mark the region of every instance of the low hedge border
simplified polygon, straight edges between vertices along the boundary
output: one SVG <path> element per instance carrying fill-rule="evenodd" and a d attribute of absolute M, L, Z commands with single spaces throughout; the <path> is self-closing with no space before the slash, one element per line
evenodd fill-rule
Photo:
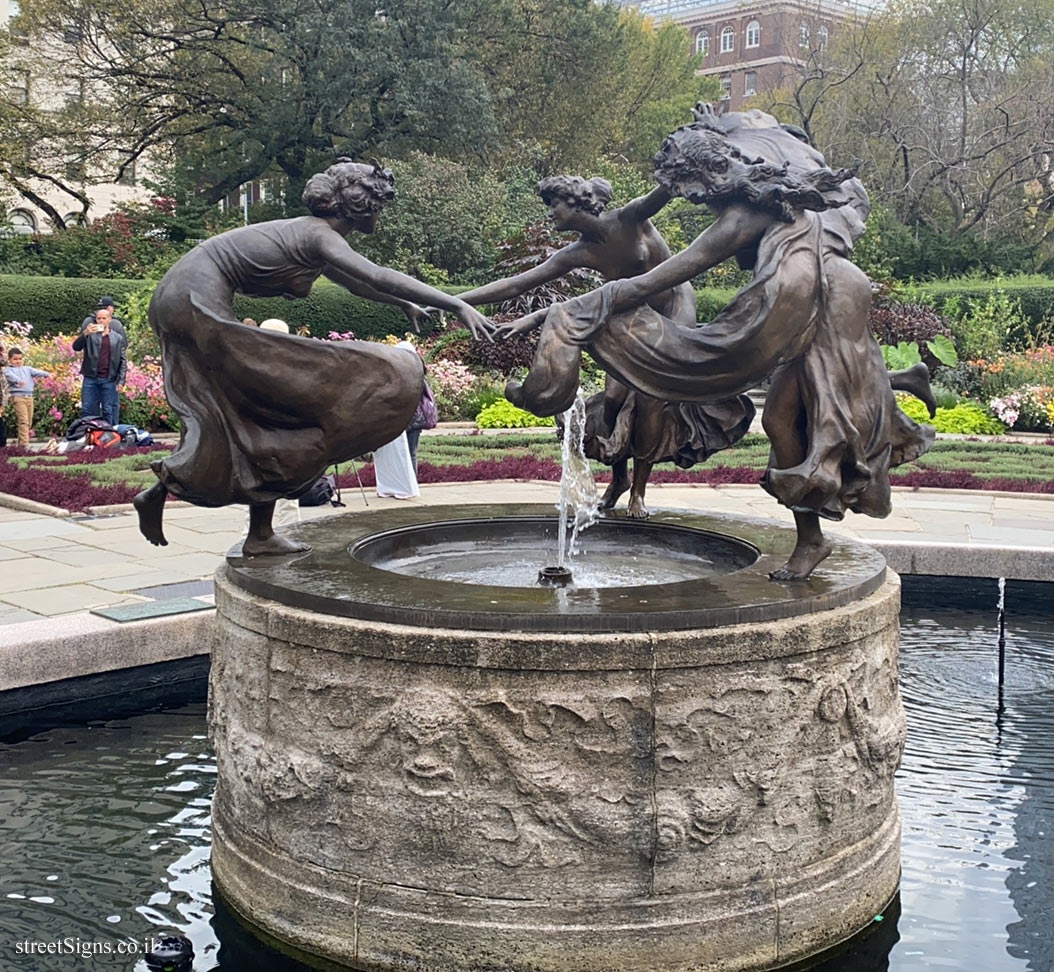
<path fill-rule="evenodd" d="M 953 297 L 965 300 L 983 301 L 995 292 L 1001 291 L 1020 304 L 1022 314 L 1035 326 L 1054 320 L 1054 279 L 1035 276 L 1026 276 L 1018 278 L 1012 277 L 987 280 L 953 280 L 924 282 L 911 285 L 907 290 L 932 304 L 939 312 Z"/>
<path fill-rule="evenodd" d="M 236 297 L 235 310 L 239 317 L 251 317 L 259 321 L 273 316 L 286 321 L 294 329 L 306 326 L 315 337 L 351 330 L 362 339 L 404 334 L 411 327 L 403 314 L 392 305 L 379 304 L 350 294 L 335 284 L 320 279 L 307 299 Z M 30 321 L 37 337 L 73 331 L 103 294 L 113 295 L 118 304 L 118 317 L 123 297 L 143 287 L 146 281 L 128 279 L 43 277 L 0 274 L 0 314 L 4 320 Z M 1020 302 L 1023 315 L 1035 326 L 1054 319 L 1054 279 L 1025 277 L 980 281 L 938 281 L 911 285 L 909 292 L 941 309 L 953 297 L 982 300 L 998 289 Z M 709 321 L 733 298 L 734 289 L 717 288 L 697 290 L 698 320 Z M 461 288 L 445 288 L 453 292 Z"/>
<path fill-rule="evenodd" d="M 7 321 L 27 321 L 34 325 L 34 338 L 73 332 L 102 295 L 114 296 L 119 317 L 123 298 L 146 285 L 146 281 L 130 279 L 44 277 L 0 274 L 0 315 Z M 294 330 L 306 326 L 315 337 L 325 337 L 332 331 L 340 332 L 353 331 L 357 337 L 365 339 L 403 334 L 412 328 L 401 311 L 392 305 L 381 304 L 354 296 L 335 284 L 320 279 L 305 300 L 236 296 L 235 311 L 239 318 L 250 317 L 259 322 L 268 318 L 282 318 Z M 710 320 L 729 302 L 734 290 L 712 289 L 697 292 L 699 320 Z M 454 292 L 460 288 L 444 288 Z"/>

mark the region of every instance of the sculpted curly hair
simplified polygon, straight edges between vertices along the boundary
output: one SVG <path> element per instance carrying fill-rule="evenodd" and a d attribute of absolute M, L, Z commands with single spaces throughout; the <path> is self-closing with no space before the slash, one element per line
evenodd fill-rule
<path fill-rule="evenodd" d="M 347 158 L 339 158 L 335 164 L 308 179 L 302 198 L 303 203 L 314 216 L 337 216 L 353 220 L 378 212 L 395 197 L 394 176 L 390 169 L 383 167 L 376 160 L 370 164 L 356 163 Z"/>
<path fill-rule="evenodd" d="M 579 176 L 567 175 L 559 175 L 543 179 L 537 184 L 536 192 L 547 206 L 552 204 L 553 200 L 562 200 L 574 208 L 596 215 L 601 213 L 612 198 L 612 186 L 607 180 L 597 177 L 587 180 Z"/>
<path fill-rule="evenodd" d="M 769 211 L 782 221 L 792 222 L 797 211 L 806 210 L 820 211 L 845 205 L 845 195 L 838 191 L 841 184 L 855 176 L 857 168 L 833 170 L 822 165 L 814 170 L 791 172 L 787 163 L 773 165 L 760 158 L 748 158 L 725 137 L 701 125 L 685 125 L 667 137 L 654 159 L 656 180 L 673 194 L 697 203 L 724 201 L 742 201 Z"/>

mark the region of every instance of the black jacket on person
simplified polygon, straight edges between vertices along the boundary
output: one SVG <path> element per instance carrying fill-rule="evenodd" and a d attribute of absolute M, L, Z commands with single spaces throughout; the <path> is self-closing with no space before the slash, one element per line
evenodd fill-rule
<path fill-rule="evenodd" d="M 102 333 L 85 334 L 87 326 L 94 322 L 94 318 L 89 318 L 82 327 L 81 333 L 72 345 L 74 351 L 84 351 L 80 372 L 84 377 L 97 377 L 98 365 Z M 127 365 L 126 357 L 127 341 L 124 332 L 110 328 L 110 362 L 108 380 L 114 381 L 119 385 L 124 384 Z"/>

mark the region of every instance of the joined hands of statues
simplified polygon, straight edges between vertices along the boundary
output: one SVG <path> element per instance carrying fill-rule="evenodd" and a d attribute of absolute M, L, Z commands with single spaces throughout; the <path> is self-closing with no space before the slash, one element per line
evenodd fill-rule
<path fill-rule="evenodd" d="M 415 332 L 421 334 L 421 323 L 431 323 L 433 314 L 438 314 L 437 308 L 424 307 L 408 301 L 402 309 L 405 315 L 413 327 Z"/>
<path fill-rule="evenodd" d="M 520 318 L 514 321 L 497 326 L 493 336 L 499 340 L 507 340 L 515 335 L 528 333 L 541 325 L 551 308 L 547 307 Z"/>
<path fill-rule="evenodd" d="M 494 339 L 495 326 L 483 315 L 470 305 L 462 303 L 458 307 L 455 312 L 457 316 L 470 331 L 474 339 L 478 340 L 482 337 L 493 343 Z"/>
<path fill-rule="evenodd" d="M 482 336 L 493 343 L 496 330 L 495 326 L 491 321 L 468 304 L 463 304 L 453 312 L 469 330 L 473 338 L 479 340 Z M 430 306 L 416 308 L 428 319 L 434 318 L 438 325 L 443 325 L 445 321 L 446 309 Z"/>

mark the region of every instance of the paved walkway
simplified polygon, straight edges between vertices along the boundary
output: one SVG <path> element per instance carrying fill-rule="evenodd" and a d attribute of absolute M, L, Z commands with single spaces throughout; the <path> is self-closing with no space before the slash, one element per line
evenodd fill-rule
<path fill-rule="evenodd" d="M 243 507 L 215 510 L 181 507 L 166 511 L 167 548 L 153 548 L 139 535 L 134 514 L 127 512 L 107 516 L 58 518 L 0 508 L 0 625 L 37 621 L 114 605 L 184 596 L 208 595 L 211 577 L 224 553 L 243 536 L 246 517 Z M 1007 564 L 1025 566 L 1020 576 L 1054 580 L 1054 497 L 966 491 L 894 490 L 894 513 L 884 521 L 853 515 L 827 529 L 878 544 L 898 570 L 913 570 L 916 556 L 939 555 L 941 567 L 920 568 L 918 572 L 1008 576 Z M 791 520 L 791 516 L 757 486 L 664 485 L 648 487 L 649 507 L 691 509 Z M 492 502 L 523 503 L 558 501 L 558 487 L 555 483 L 507 482 L 424 486 L 418 502 L 431 505 Z M 330 507 L 303 510 L 305 519 L 364 510 L 358 490 L 344 490 L 347 511 Z M 378 499 L 367 490 L 370 511 L 399 505 L 399 501 Z M 966 557 L 990 565 L 959 571 L 955 566 Z"/>

